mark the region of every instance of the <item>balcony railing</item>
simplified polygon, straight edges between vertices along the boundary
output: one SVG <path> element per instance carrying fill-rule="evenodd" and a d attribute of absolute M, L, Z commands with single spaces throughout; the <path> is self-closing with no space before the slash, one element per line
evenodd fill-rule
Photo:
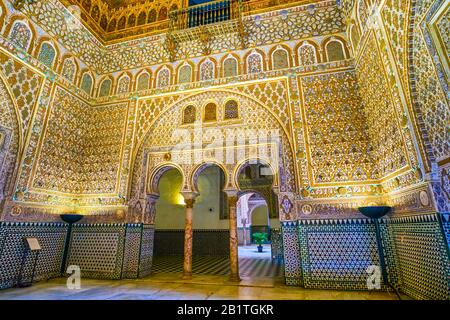
<path fill-rule="evenodd" d="M 242 0 L 221 0 L 193 6 L 173 11 L 169 13 L 170 24 L 169 22 L 170 31 L 174 32 L 202 26 L 210 25 L 227 21 L 239 19 L 242 15 Z"/>

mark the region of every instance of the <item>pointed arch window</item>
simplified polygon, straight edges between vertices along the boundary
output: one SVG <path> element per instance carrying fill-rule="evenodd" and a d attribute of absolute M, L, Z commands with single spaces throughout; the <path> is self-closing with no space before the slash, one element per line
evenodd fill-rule
<path fill-rule="evenodd" d="M 279 48 L 272 53 L 272 61 L 273 69 L 277 70 L 280 69 L 284 69 L 289 68 L 288 53 L 285 49 Z"/>
<path fill-rule="evenodd" d="M 165 67 L 159 71 L 157 77 L 157 82 L 156 87 L 159 88 L 166 87 L 170 85 L 170 70 L 166 67 Z"/>
<path fill-rule="evenodd" d="M 224 118 L 225 120 L 236 119 L 239 117 L 238 108 L 238 103 L 234 100 L 230 100 L 225 103 Z"/>
<path fill-rule="evenodd" d="M 204 81 L 214 79 L 215 73 L 215 66 L 212 60 L 207 60 L 203 62 L 200 67 L 200 81 Z"/>
<path fill-rule="evenodd" d="M 254 52 L 247 57 L 247 72 L 250 73 L 259 73 L 263 72 L 262 62 L 262 58 L 260 54 L 255 52 Z"/>
<path fill-rule="evenodd" d="M 192 69 L 190 65 L 189 64 L 185 64 L 180 68 L 179 73 L 178 82 L 181 83 L 190 83 L 192 78 Z"/>
<path fill-rule="evenodd" d="M 111 92 L 112 82 L 110 79 L 105 79 L 101 84 L 99 93 L 99 97 L 102 97 L 109 96 Z"/>
<path fill-rule="evenodd" d="M 117 87 L 117 93 L 120 94 L 129 92 L 129 90 L 131 82 L 130 78 L 128 75 L 124 75 L 119 79 Z"/>
<path fill-rule="evenodd" d="M 195 106 L 191 105 L 190 105 L 186 107 L 185 108 L 183 111 L 183 124 L 191 124 L 195 122 L 196 114 L 196 110 Z"/>
<path fill-rule="evenodd" d="M 38 60 L 42 63 L 48 68 L 52 68 L 54 60 L 55 60 L 56 52 L 54 48 L 50 43 L 44 42 L 41 46 L 38 57 Z"/>
<path fill-rule="evenodd" d="M 310 44 L 303 44 L 299 49 L 299 61 L 301 66 L 308 66 L 312 65 L 317 64 L 317 59 L 316 50 L 314 46 Z"/>
<path fill-rule="evenodd" d="M 230 57 L 223 61 L 223 75 L 224 77 L 228 77 L 237 76 L 238 72 L 238 65 L 237 61 L 234 57 Z"/>
<path fill-rule="evenodd" d="M 20 48 L 24 50 L 28 50 L 29 47 L 31 42 L 32 36 L 31 30 L 30 29 L 26 24 L 20 21 L 16 21 L 13 26 L 10 32 L 9 36 L 9 40 L 15 45 Z"/>
<path fill-rule="evenodd" d="M 82 78 L 81 84 L 80 88 L 88 94 L 91 95 L 93 83 L 93 80 L 90 74 L 89 73 L 85 73 Z"/>
<path fill-rule="evenodd" d="M 206 122 L 218 121 L 217 120 L 217 105 L 214 103 L 208 103 L 205 107 L 204 112 L 204 116 L 203 120 Z"/>
<path fill-rule="evenodd" d="M 341 42 L 334 40 L 335 41 L 331 41 L 326 45 L 326 49 L 328 60 L 329 62 L 345 60 L 345 56 L 343 46 Z"/>
<path fill-rule="evenodd" d="M 71 82 L 74 82 L 76 73 L 76 66 L 74 61 L 73 58 L 69 58 L 65 60 L 63 65 L 62 72 L 63 77 Z"/>
<path fill-rule="evenodd" d="M 148 90 L 150 86 L 150 76 L 147 72 L 143 72 L 138 78 L 137 83 L 137 90 L 139 91 L 144 90 Z"/>

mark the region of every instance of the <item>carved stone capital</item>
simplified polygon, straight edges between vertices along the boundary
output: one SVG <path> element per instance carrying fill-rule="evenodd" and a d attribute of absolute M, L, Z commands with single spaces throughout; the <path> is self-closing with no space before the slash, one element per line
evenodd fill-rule
<path fill-rule="evenodd" d="M 186 208 L 193 208 L 195 201 L 195 199 L 185 199 Z"/>
<path fill-rule="evenodd" d="M 227 198 L 229 206 L 230 207 L 236 207 L 238 200 L 238 190 L 225 190 L 223 191 L 227 194 Z"/>
<path fill-rule="evenodd" d="M 155 204 L 158 199 L 159 199 L 159 195 L 155 194 L 147 194 L 146 198 L 147 202 L 147 203 L 154 204 Z"/>
<path fill-rule="evenodd" d="M 196 198 L 199 194 L 195 192 L 181 192 L 182 196 L 184 197 L 184 201 L 186 205 L 186 208 L 193 208 L 195 201 Z"/>

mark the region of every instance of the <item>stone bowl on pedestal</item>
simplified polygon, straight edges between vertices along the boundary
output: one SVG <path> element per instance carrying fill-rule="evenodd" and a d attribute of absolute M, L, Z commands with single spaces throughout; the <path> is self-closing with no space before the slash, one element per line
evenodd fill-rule
<path fill-rule="evenodd" d="M 75 214 L 69 213 L 71 214 L 61 214 L 60 216 L 63 221 L 70 224 L 75 223 L 79 221 L 83 218 L 83 215 L 77 214 L 73 213 Z"/>
<path fill-rule="evenodd" d="M 368 206 L 366 207 L 359 207 L 358 209 L 365 217 L 373 219 L 377 219 L 381 218 L 387 214 L 391 211 L 392 207 L 388 206 Z"/>

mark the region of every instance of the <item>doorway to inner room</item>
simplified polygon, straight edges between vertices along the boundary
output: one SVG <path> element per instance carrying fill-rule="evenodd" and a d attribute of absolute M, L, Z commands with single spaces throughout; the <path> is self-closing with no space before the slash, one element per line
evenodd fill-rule
<path fill-rule="evenodd" d="M 278 214 L 278 204 L 277 197 L 272 189 L 274 175 L 269 166 L 259 162 L 249 164 L 243 168 L 239 175 L 238 182 L 241 190 L 237 206 L 239 273 L 242 280 L 254 282 L 258 283 L 263 282 L 271 283 L 283 281 L 284 272 L 280 226 Z"/>

